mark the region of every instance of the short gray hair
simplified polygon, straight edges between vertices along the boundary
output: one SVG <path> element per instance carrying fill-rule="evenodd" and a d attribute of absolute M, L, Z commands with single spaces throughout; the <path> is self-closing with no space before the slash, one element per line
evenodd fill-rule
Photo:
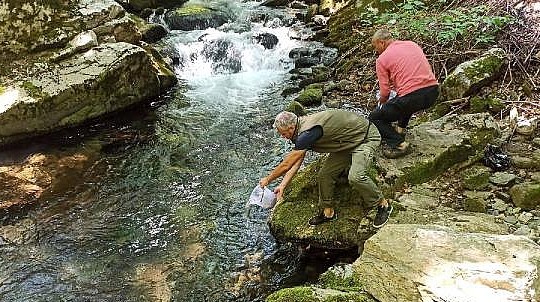
<path fill-rule="evenodd" d="M 378 30 L 373 34 L 372 39 L 372 41 L 383 40 L 381 41 L 385 41 L 392 40 L 393 39 L 392 35 L 390 31 L 384 28 Z"/>
<path fill-rule="evenodd" d="M 282 111 L 284 112 L 281 112 L 277 115 L 273 124 L 273 127 L 277 129 L 284 129 L 294 125 L 296 125 L 297 120 L 297 116 L 294 113 L 286 111 Z"/>

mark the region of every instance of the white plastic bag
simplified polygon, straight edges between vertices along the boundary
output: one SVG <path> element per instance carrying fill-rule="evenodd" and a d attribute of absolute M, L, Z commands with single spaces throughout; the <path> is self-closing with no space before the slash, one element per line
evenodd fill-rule
<path fill-rule="evenodd" d="M 259 206 L 265 209 L 268 209 L 273 208 L 276 203 L 277 199 L 275 193 L 266 187 L 264 189 L 257 185 L 252 192 L 249 198 L 249 202 L 250 206 L 251 204 Z"/>

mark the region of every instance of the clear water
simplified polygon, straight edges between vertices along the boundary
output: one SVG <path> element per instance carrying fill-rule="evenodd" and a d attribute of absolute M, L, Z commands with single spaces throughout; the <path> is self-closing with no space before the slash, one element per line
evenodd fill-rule
<path fill-rule="evenodd" d="M 272 18 L 265 23 L 249 22 L 252 13 L 265 13 L 272 10 L 258 7 L 258 2 L 211 2 L 226 7 L 238 20 L 221 28 L 189 32 L 173 31 L 162 43 L 179 54 L 182 62 L 175 71 L 184 82 L 151 106 L 130 111 L 117 118 L 83 130 L 79 129 L 22 149 L 20 156 L 36 152 L 85 151 L 90 145 L 103 145 L 97 159 L 74 184 L 66 184 L 64 189 L 43 199 L 42 204 L 24 215 L 33 222 L 29 232 L 31 238 L 23 244 L 0 244 L 0 301 L 259 301 L 278 288 L 303 281 L 307 278 L 297 251 L 278 246 L 269 232 L 266 222 L 268 211 L 256 209 L 247 216 L 245 206 L 250 193 L 261 177 L 277 164 L 288 147 L 271 128 L 272 119 L 286 104 L 279 94 L 293 64 L 288 57 L 289 50 L 306 44 L 295 38 L 302 34 L 291 27 L 280 26 L 280 21 Z M 241 70 L 233 72 L 203 55 L 205 47 L 217 40 L 226 42 L 230 47 L 224 59 L 241 63 Z M 252 37 L 258 32 L 272 32 L 280 41 L 274 49 L 268 50 L 257 44 Z M 114 145 L 108 142 L 124 134 L 131 138 Z"/>

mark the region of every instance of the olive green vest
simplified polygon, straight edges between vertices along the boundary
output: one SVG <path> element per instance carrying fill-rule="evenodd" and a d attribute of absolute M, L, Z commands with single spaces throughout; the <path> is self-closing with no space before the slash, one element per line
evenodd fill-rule
<path fill-rule="evenodd" d="M 305 116 L 299 118 L 298 133 L 308 130 L 319 124 L 323 130 L 323 135 L 312 147 L 313 151 L 321 153 L 333 153 L 353 149 L 363 142 L 368 128 L 368 120 L 360 116 L 355 113 L 341 110 L 329 110 Z"/>

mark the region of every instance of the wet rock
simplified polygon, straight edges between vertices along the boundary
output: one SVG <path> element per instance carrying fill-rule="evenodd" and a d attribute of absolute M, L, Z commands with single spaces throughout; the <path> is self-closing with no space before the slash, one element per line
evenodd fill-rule
<path fill-rule="evenodd" d="M 514 185 L 510 190 L 510 194 L 512 198 L 512 202 L 517 206 L 524 209 L 528 210 L 533 209 L 540 204 L 540 183 L 534 182 L 525 182 L 520 184 Z"/>
<path fill-rule="evenodd" d="M 527 226 L 520 226 L 514 233 L 513 231 L 513 235 L 522 236 L 529 236 L 531 233 L 531 231 L 529 227 Z"/>
<path fill-rule="evenodd" d="M 290 7 L 294 9 L 307 9 L 308 7 L 308 5 L 300 1 L 293 1 L 289 4 L 289 8 Z"/>
<path fill-rule="evenodd" d="M 379 301 L 420 301 L 428 299 L 432 301 L 480 301 L 516 299 L 520 300 L 537 299 L 528 295 L 535 292 L 536 259 L 540 256 L 540 250 L 535 243 L 521 236 L 466 233 L 443 227 L 418 225 L 387 225 L 365 243 L 363 255 L 353 264 L 356 279 L 363 289 Z M 399 284 L 400 286 L 384 286 L 384 284 Z M 497 270 L 492 268 L 496 262 Z M 503 285 L 500 280 L 505 280 Z"/>
<path fill-rule="evenodd" d="M 518 223 L 518 221 L 516 217 L 512 215 L 513 216 L 505 216 L 504 221 L 509 224 L 513 225 Z"/>
<path fill-rule="evenodd" d="M 200 5 L 189 5 L 166 12 L 165 15 L 164 20 L 171 30 L 183 30 L 187 31 L 194 30 L 199 30 L 209 28 L 218 27 L 226 23 L 230 19 L 225 12 L 212 8 Z"/>
<path fill-rule="evenodd" d="M 257 42 L 265 47 L 265 49 L 273 49 L 278 43 L 279 42 L 277 37 L 273 34 L 269 33 L 262 33 L 258 34 L 254 37 Z"/>
<path fill-rule="evenodd" d="M 474 60 L 460 64 L 444 81 L 441 86 L 441 97 L 448 100 L 458 99 L 469 95 L 488 83 L 498 75 L 504 63 L 505 63 L 506 55 L 503 49 L 499 48 L 492 48 L 480 57 Z"/>
<path fill-rule="evenodd" d="M 264 2 L 259 5 L 263 6 L 274 7 L 278 7 L 287 6 L 289 2 L 289 0 L 265 0 Z"/>
<path fill-rule="evenodd" d="M 522 212 L 518 217 L 518 221 L 523 224 L 526 224 L 534 217 L 532 213 L 526 212 Z"/>
<path fill-rule="evenodd" d="M 187 0 L 117 0 L 121 5 L 133 11 L 138 12 L 144 10 L 148 8 L 157 8 L 161 7 L 168 8 L 178 7 L 189 1 Z"/>
<path fill-rule="evenodd" d="M 202 51 L 202 54 L 212 61 L 212 66 L 213 70 L 220 72 L 231 73 L 235 73 L 239 72 L 242 68 L 240 51 L 235 48 L 233 43 L 227 40 L 223 39 L 217 39 L 219 40 L 210 41 L 205 45 Z"/>

